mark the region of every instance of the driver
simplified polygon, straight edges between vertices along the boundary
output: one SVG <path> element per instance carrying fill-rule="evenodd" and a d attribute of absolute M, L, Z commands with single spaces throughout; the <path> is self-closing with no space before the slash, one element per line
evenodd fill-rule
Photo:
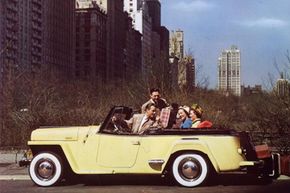
<path fill-rule="evenodd" d="M 160 117 L 156 115 L 157 108 L 155 104 L 151 103 L 150 103 L 145 106 L 145 113 L 141 114 L 135 114 L 131 119 L 127 121 L 128 126 L 131 128 L 133 133 L 137 133 L 140 134 L 144 133 L 147 129 L 152 128 L 158 128 L 162 127 L 160 120 Z"/>
<path fill-rule="evenodd" d="M 138 134 L 136 133 L 140 134 L 144 133 L 147 129 L 152 128 L 160 128 L 162 127 L 159 116 L 157 116 L 157 108 L 155 104 L 151 103 L 150 103 L 145 106 L 145 113 L 141 114 L 134 114 L 132 118 L 130 120 L 126 121 L 129 127 L 130 129 L 131 127 L 132 133 Z"/>

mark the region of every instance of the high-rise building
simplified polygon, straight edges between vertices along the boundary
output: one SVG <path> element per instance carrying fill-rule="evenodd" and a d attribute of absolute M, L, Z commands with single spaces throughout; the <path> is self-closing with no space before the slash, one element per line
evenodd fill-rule
<path fill-rule="evenodd" d="M 132 20 L 124 10 L 123 11 L 124 4 L 123 0 L 77 0 L 76 7 L 78 8 L 87 9 L 92 8 L 94 4 L 98 6 L 101 10 L 104 10 L 107 19 L 106 22 L 106 54 L 106 71 L 105 76 L 107 81 L 118 83 L 118 84 L 124 81 L 132 79 L 133 74 L 139 74 L 141 67 L 141 39 L 142 35 L 137 31 L 133 29 L 132 24 Z M 95 38 L 99 34 L 91 34 L 92 38 Z"/>
<path fill-rule="evenodd" d="M 3 80 L 9 76 L 14 76 L 16 72 L 25 73 L 32 76 L 37 73 L 43 71 L 46 76 L 53 75 L 59 78 L 69 78 L 73 71 L 74 39 L 74 18 L 75 0 L 27 0 L 23 1 L 13 0 L 1 0 L 0 3 L 0 105 L 0 119 L 2 119 L 3 109 L 5 110 L 2 105 L 6 103 L 8 97 L 4 97 L 3 92 L 3 87 L 7 85 Z M 5 137 L 7 133 L 2 135 L 4 120 L 0 121 L 0 135 Z M 0 138 L 0 146 L 1 144 L 1 136 Z"/>
<path fill-rule="evenodd" d="M 158 31 L 161 25 L 161 5 L 160 0 L 145 0 L 146 3 L 148 8 L 148 13 L 152 20 L 152 30 L 154 31 Z"/>
<path fill-rule="evenodd" d="M 170 35 L 169 46 L 169 55 L 175 57 L 179 58 L 180 60 L 183 59 L 184 55 L 184 34 L 182 30 L 179 30 L 175 31 L 171 31 Z"/>
<path fill-rule="evenodd" d="M 185 57 L 181 60 L 179 60 L 178 67 L 178 84 L 179 88 L 185 89 L 189 89 L 191 90 L 195 88 L 195 61 L 193 57 L 189 56 Z"/>
<path fill-rule="evenodd" d="M 33 73 L 35 73 L 40 70 L 42 65 L 44 61 L 43 54 L 44 48 L 45 48 L 43 40 L 43 29 L 44 25 L 43 23 L 44 17 L 43 12 L 43 3 L 39 0 L 33 1 L 18 1 L 19 5 L 18 10 L 20 24 L 19 27 L 19 38 L 18 61 L 18 65 L 22 66 L 24 69 L 28 70 Z"/>
<path fill-rule="evenodd" d="M 112 80 L 118 84 L 120 84 L 125 78 L 125 72 L 126 74 L 125 65 L 125 58 L 124 51 L 126 44 L 126 15 L 123 10 L 124 4 L 123 0 L 107 0 L 107 12 L 108 16 L 107 25 L 107 59 L 108 69 L 107 71 L 109 80 Z"/>
<path fill-rule="evenodd" d="M 139 13 L 142 8 L 142 0 L 124 0 L 124 11 L 126 11 L 132 19 L 132 22 L 134 29 L 140 30 L 139 31 L 142 35 L 142 31 L 144 30 L 138 29 L 136 27 L 136 19 L 137 15 L 141 14 Z"/>
<path fill-rule="evenodd" d="M 106 55 L 107 32 L 106 28 L 107 16 L 103 10 L 96 3 L 92 2 L 87 8 L 76 8 L 76 41 L 75 64 L 75 77 L 78 79 L 90 81 L 91 83 L 104 82 L 107 80 L 106 74 L 107 70 Z"/>
<path fill-rule="evenodd" d="M 29 73 L 36 73 L 41 70 L 48 71 L 54 74 L 59 74 L 59 77 L 69 77 L 72 72 L 71 67 L 72 69 L 74 38 L 73 34 L 74 30 L 74 12 L 75 0 L 66 0 L 62 1 L 52 0 L 48 1 L 36 0 L 19 1 L 13 0 L 4 0 L 0 2 L 0 31 L 0 50 L 2 50 L 1 57 L 1 64 L 23 71 L 24 70 Z"/>
<path fill-rule="evenodd" d="M 142 53 L 142 40 L 141 42 L 142 35 L 140 32 L 135 30 L 132 25 L 132 18 L 128 16 L 126 18 L 126 46 L 124 50 L 124 60 L 125 76 L 125 80 L 129 82 L 131 81 L 131 82 L 140 78 L 142 65 L 142 57 L 141 59 Z"/>
<path fill-rule="evenodd" d="M 152 54 L 153 56 L 152 49 L 152 38 L 154 39 L 156 38 L 156 34 L 153 38 L 152 35 L 152 20 L 150 16 L 148 11 L 148 7 L 146 3 L 146 1 L 136 0 L 124 0 L 124 11 L 128 12 L 129 16 L 132 18 L 133 24 L 134 29 L 138 31 L 142 34 L 142 75 L 146 80 L 148 77 L 148 75 L 152 69 Z"/>
<path fill-rule="evenodd" d="M 163 78 L 162 82 L 170 79 L 168 78 L 170 67 L 168 59 L 169 59 L 169 32 L 165 26 L 161 26 L 161 5 L 160 0 L 124 0 L 124 10 L 129 14 L 132 19 L 134 29 L 138 30 L 142 35 L 142 74 L 144 79 L 147 80 L 150 76 L 154 76 L 154 71 L 158 71 L 159 75 Z"/>
<path fill-rule="evenodd" d="M 83 9 L 90 8 L 94 7 L 94 4 L 97 4 L 102 11 L 107 12 L 107 1 L 109 0 L 76 0 L 76 8 L 79 9 Z"/>
<path fill-rule="evenodd" d="M 169 72 L 169 76 L 168 80 L 169 80 L 170 87 L 174 89 L 178 88 L 178 82 L 179 78 L 178 75 L 178 71 L 179 67 L 178 69 L 179 58 L 178 58 L 174 56 L 170 56 L 169 59 L 169 66 L 170 70 Z"/>
<path fill-rule="evenodd" d="M 276 88 L 277 95 L 282 97 L 289 96 L 290 92 L 290 86 L 289 81 L 285 78 L 284 77 L 282 72 L 280 76 L 282 76 L 277 80 L 275 90 Z"/>
<path fill-rule="evenodd" d="M 233 94 L 237 96 L 241 96 L 241 91 L 240 76 L 241 78 L 240 71 L 240 60 L 241 62 L 240 54 L 240 50 L 236 47 L 238 46 L 233 46 L 228 50 L 223 50 L 218 60 L 218 89 L 223 92 L 225 93 L 229 93 Z"/>
<path fill-rule="evenodd" d="M 47 67 L 49 72 L 60 78 L 64 77 L 65 79 L 69 78 L 73 75 L 74 71 L 74 67 L 73 62 L 74 62 L 75 42 L 75 28 L 74 24 L 75 16 L 75 0 L 48 0 L 50 1 L 36 0 L 42 2 L 43 8 L 43 22 L 42 26 L 43 32 L 43 64 Z"/>

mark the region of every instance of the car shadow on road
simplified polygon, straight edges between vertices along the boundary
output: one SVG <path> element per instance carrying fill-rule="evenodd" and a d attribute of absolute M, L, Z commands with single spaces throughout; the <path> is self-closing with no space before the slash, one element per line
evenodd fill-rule
<path fill-rule="evenodd" d="M 272 181 L 272 179 L 268 178 L 260 178 L 255 175 L 236 174 L 221 174 L 217 176 L 216 176 L 209 181 L 208 185 L 226 185 L 224 186 L 231 185 L 261 185 L 270 184 Z"/>
<path fill-rule="evenodd" d="M 171 181 L 167 178 L 162 178 L 158 175 L 107 175 L 88 175 L 86 176 L 82 176 L 80 181 L 79 182 L 85 184 L 83 185 L 92 186 L 98 185 L 103 186 L 111 185 L 109 186 L 116 185 L 157 185 L 155 186 L 164 185 L 172 185 Z"/>
<path fill-rule="evenodd" d="M 112 186 L 117 185 L 115 186 L 124 185 L 139 185 L 162 186 L 174 186 L 177 184 L 169 177 L 165 177 L 163 178 L 158 175 L 82 175 L 77 177 L 70 180 L 65 181 L 61 183 L 61 186 L 65 185 L 82 184 L 86 186 Z M 231 174 L 223 174 L 225 175 L 220 175 L 210 178 L 208 182 L 205 184 L 206 186 L 229 185 L 263 185 L 271 183 L 272 179 L 260 179 L 255 176 Z"/>

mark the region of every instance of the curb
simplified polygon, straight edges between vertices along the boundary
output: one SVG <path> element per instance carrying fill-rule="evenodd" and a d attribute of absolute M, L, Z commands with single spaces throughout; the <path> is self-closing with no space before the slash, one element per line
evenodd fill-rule
<path fill-rule="evenodd" d="M 29 175 L 0 175 L 0 180 L 4 181 L 7 180 L 7 181 L 10 180 L 31 180 Z"/>

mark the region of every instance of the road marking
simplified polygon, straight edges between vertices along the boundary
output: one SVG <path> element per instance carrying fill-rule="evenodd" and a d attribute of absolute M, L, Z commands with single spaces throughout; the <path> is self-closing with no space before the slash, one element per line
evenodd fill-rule
<path fill-rule="evenodd" d="M 27 175 L 0 175 L 0 180 L 30 180 L 30 177 Z"/>

